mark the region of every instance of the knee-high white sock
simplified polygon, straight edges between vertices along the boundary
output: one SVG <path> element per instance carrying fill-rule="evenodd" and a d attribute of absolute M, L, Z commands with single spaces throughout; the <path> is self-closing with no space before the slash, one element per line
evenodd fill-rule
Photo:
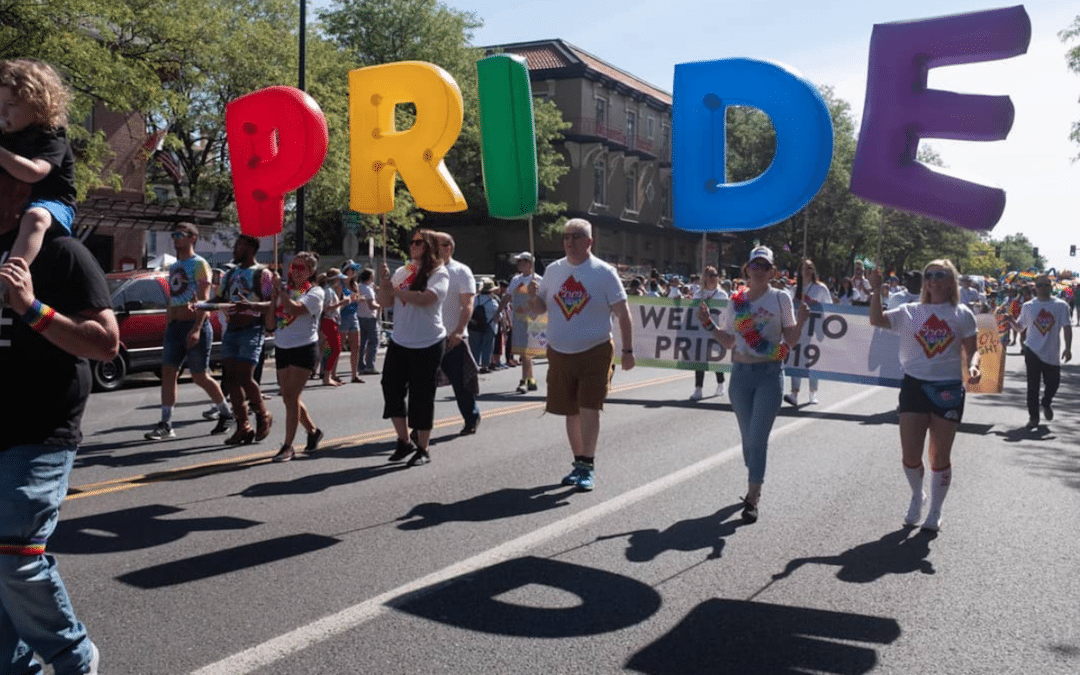
<path fill-rule="evenodd" d="M 952 474 L 951 467 L 938 471 L 932 471 L 930 486 L 930 507 L 922 528 L 933 530 L 938 530 L 940 526 L 942 504 L 947 494 L 951 481 Z"/>
<path fill-rule="evenodd" d="M 923 490 L 924 467 L 920 464 L 919 466 L 914 468 L 904 465 L 904 471 L 912 491 L 912 495 L 908 511 L 904 519 L 904 523 L 908 525 L 915 525 L 921 516 L 921 512 L 926 500 L 926 496 Z"/>

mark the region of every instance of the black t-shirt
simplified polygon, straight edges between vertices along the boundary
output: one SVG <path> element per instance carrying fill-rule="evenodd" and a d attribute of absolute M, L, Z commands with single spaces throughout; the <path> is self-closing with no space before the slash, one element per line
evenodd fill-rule
<path fill-rule="evenodd" d="M 3 375 L 5 394 L 0 416 L 0 450 L 23 444 L 42 444 L 75 447 L 81 442 L 81 419 L 91 387 L 91 374 L 87 360 L 67 353 L 30 328 L 9 306 L 0 310 L 0 371 Z M 61 314 L 72 316 L 89 309 L 112 308 L 108 287 L 102 268 L 89 251 L 77 239 L 66 237 L 47 238 L 31 267 L 35 296 Z M 0 236 L 0 263 L 7 260 L 18 228 Z"/>
<path fill-rule="evenodd" d="M 31 126 L 17 132 L 0 134 L 0 145 L 14 153 L 29 159 L 44 159 L 53 167 L 49 174 L 41 180 L 31 184 L 31 201 L 38 200 L 59 201 L 75 209 L 76 203 L 75 175 L 73 154 L 66 137 L 66 129 L 47 130 L 40 126 Z"/>

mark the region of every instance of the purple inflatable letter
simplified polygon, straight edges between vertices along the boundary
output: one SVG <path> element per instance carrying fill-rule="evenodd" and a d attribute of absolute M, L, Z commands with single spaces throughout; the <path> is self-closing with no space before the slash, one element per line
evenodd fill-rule
<path fill-rule="evenodd" d="M 1002 190 L 974 183 L 935 170 L 915 160 L 921 137 L 976 141 L 1004 140 L 1014 120 L 1014 108 L 1008 96 L 969 95 L 926 89 L 929 68 L 1002 59 L 1025 53 L 1031 37 L 1031 23 L 1022 5 L 1013 7 L 923 20 L 875 25 L 871 38 L 867 87 L 862 124 L 852 172 L 851 191 L 864 199 L 974 230 L 991 230 L 1004 212 L 1005 194 Z"/>

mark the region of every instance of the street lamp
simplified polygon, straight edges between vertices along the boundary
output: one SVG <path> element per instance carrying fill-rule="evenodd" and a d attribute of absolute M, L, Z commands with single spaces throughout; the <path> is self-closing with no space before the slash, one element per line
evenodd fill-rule
<path fill-rule="evenodd" d="M 299 66 L 298 87 L 301 91 L 305 91 L 306 84 L 305 80 L 306 60 L 306 0 L 300 0 L 299 33 Z M 296 213 L 295 248 L 297 253 L 304 249 L 304 206 L 305 202 L 304 186 L 300 186 L 296 193 Z"/>

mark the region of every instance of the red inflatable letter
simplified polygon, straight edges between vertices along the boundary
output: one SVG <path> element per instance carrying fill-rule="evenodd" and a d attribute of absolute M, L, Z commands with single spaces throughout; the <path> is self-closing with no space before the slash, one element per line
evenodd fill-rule
<path fill-rule="evenodd" d="M 324 116 L 316 101 L 300 89 L 284 86 L 273 86 L 244 96 L 229 103 L 226 108 L 226 126 L 237 209 L 242 231 L 256 237 L 273 235 L 283 231 L 284 195 L 308 182 L 318 171 L 326 156 L 328 145 L 328 127 Z"/>

